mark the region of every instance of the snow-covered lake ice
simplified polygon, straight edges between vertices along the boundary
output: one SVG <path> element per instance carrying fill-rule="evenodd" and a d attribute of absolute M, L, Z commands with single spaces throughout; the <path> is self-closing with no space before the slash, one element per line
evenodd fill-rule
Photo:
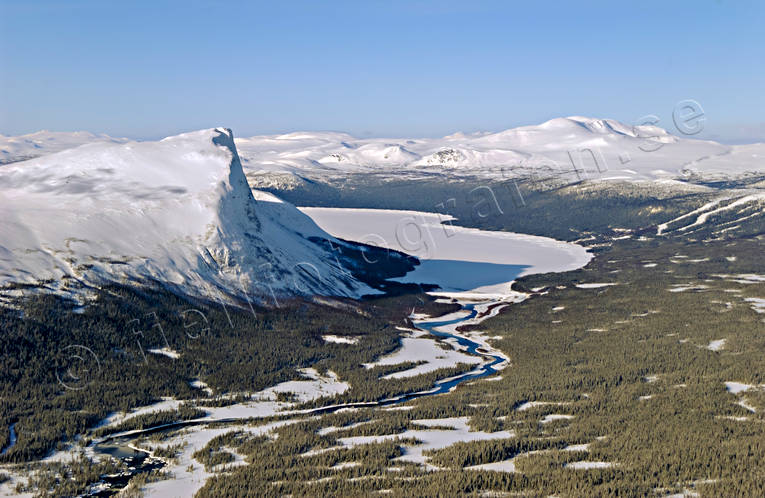
<path fill-rule="evenodd" d="M 445 291 L 463 292 L 467 291 L 500 294 L 509 292 L 509 283 L 525 274 L 568 271 L 584 266 L 593 257 L 581 246 L 548 238 L 508 232 L 487 231 L 462 227 L 453 224 L 451 216 L 424 212 L 374 209 L 320 208 L 299 208 L 331 235 L 347 240 L 360 242 L 407 253 L 421 259 L 421 265 L 397 281 L 435 284 Z"/>

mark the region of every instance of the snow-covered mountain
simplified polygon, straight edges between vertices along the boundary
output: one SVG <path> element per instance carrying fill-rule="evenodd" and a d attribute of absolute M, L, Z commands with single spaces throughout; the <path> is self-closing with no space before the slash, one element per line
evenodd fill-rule
<path fill-rule="evenodd" d="M 356 264 L 348 254 L 359 248 L 329 236 L 300 211 L 272 195 L 251 190 L 244 175 L 231 130 L 219 128 L 174 136 L 157 142 L 95 143 L 26 161 L 0 166 L 0 286 L 11 287 L 17 283 L 44 284 L 54 292 L 74 292 L 109 281 L 156 282 L 184 294 L 227 299 L 266 300 L 272 295 L 331 295 L 357 297 L 375 291 L 354 274 Z"/>
<path fill-rule="evenodd" d="M 317 177 L 359 172 L 368 172 L 394 175 L 419 173 L 510 178 L 535 175 L 556 176 L 573 181 L 586 180 L 629 180 L 686 179 L 690 177 L 730 178 L 765 173 L 765 144 L 730 146 L 718 143 L 675 136 L 656 126 L 628 126 L 615 120 L 575 117 L 553 119 L 537 126 L 524 126 L 497 133 L 456 134 L 436 139 L 358 139 L 342 133 L 296 133 L 236 139 L 245 169 L 251 175 L 285 173 Z"/>
<path fill-rule="evenodd" d="M 496 178 L 508 178 L 539 175 L 559 177 L 570 181 L 589 180 L 684 180 L 688 178 L 718 180 L 765 174 L 765 143 L 731 146 L 714 142 L 676 136 L 657 126 L 629 126 L 614 120 L 574 116 L 553 119 L 539 125 L 519 127 L 496 133 L 458 133 L 440 138 L 378 138 L 360 139 L 344 133 L 332 132 L 300 132 L 235 139 L 245 173 L 251 178 L 265 177 L 282 187 L 294 181 L 294 175 L 316 178 L 354 173 L 371 173 L 397 175 L 440 174 L 452 176 L 476 176 Z M 116 141 L 109 137 L 81 133 L 59 134 L 43 132 L 22 137 L 0 137 L 0 163 L 32 155 L 37 156 L 94 141 Z"/>
<path fill-rule="evenodd" d="M 128 139 L 113 138 L 103 134 L 99 135 L 87 132 L 60 132 L 41 131 L 29 134 L 13 137 L 0 135 L 0 164 L 25 160 L 77 147 L 81 145 L 98 142 L 109 143 L 126 143 Z"/>

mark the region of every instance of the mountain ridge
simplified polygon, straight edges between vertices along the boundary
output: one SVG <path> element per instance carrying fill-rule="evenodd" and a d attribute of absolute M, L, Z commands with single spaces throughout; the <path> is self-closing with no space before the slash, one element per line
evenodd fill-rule
<path fill-rule="evenodd" d="M 0 172 L 0 283 L 8 290 L 18 286 L 43 284 L 49 291 L 72 294 L 109 282 L 159 282 L 179 293 L 228 300 L 252 299 L 261 302 L 284 295 L 327 295 L 357 298 L 376 291 L 351 271 L 358 265 L 347 258 L 359 248 L 329 236 L 291 205 L 265 193 L 256 199 L 242 169 L 232 132 L 224 127 L 171 136 L 158 142 L 100 143 L 90 144 L 35 159 L 4 165 Z M 402 256 L 399 262 L 406 268 L 414 263 Z M 336 248 L 344 249 L 342 257 L 337 254 Z"/>

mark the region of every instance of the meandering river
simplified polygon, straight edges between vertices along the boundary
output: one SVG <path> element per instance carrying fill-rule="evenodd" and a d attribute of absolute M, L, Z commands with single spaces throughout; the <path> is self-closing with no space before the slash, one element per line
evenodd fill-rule
<path fill-rule="evenodd" d="M 342 403 L 328 406 L 301 410 L 289 410 L 279 414 L 285 417 L 300 417 L 326 414 L 349 408 L 364 408 L 385 407 L 410 401 L 419 398 L 447 393 L 462 383 L 486 377 L 497 372 L 496 367 L 507 361 L 500 353 L 488 350 L 486 345 L 474 341 L 458 333 L 449 333 L 437 330 L 443 326 L 455 325 L 475 319 L 477 314 L 473 304 L 464 304 L 462 308 L 469 312 L 463 316 L 449 320 L 435 319 L 417 321 L 416 326 L 420 329 L 426 331 L 442 340 L 455 340 L 462 348 L 465 353 L 481 357 L 483 362 L 475 368 L 465 373 L 435 382 L 432 388 L 371 402 Z M 209 419 L 184 421 L 110 435 L 94 441 L 92 447 L 95 453 L 119 459 L 127 463 L 130 470 L 123 473 L 103 477 L 101 487 L 93 496 L 110 496 L 126 486 L 130 479 L 137 474 L 160 470 L 166 466 L 162 459 L 152 458 L 149 452 L 137 449 L 134 444 L 138 439 L 151 434 L 210 424 L 230 423 L 234 424 L 242 420 L 237 418 L 213 419 Z"/>

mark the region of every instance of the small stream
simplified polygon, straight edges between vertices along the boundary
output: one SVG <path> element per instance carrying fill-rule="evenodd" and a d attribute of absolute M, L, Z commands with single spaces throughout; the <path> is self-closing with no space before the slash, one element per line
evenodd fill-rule
<path fill-rule="evenodd" d="M 503 357 L 490 354 L 481 349 L 485 346 L 459 335 L 436 331 L 435 328 L 461 323 L 475 318 L 477 314 L 473 304 L 465 304 L 462 308 L 470 312 L 467 316 L 446 321 L 440 320 L 417 322 L 416 326 L 434 336 L 444 339 L 453 339 L 470 354 L 483 357 L 486 361 L 471 371 L 435 382 L 432 388 L 425 390 L 401 395 L 376 401 L 345 403 L 303 410 L 297 410 L 285 413 L 285 415 L 322 415 L 332 413 L 342 409 L 355 408 L 386 407 L 419 398 L 447 393 L 460 384 L 488 376 L 497 372 L 495 367 L 505 361 Z M 137 438 L 148 435 L 187 427 L 206 425 L 212 423 L 232 423 L 242 420 L 237 418 L 210 420 L 191 420 L 159 425 L 155 427 L 107 436 L 93 443 L 93 448 L 96 454 L 106 455 L 119 459 L 128 464 L 130 471 L 119 475 L 102 477 L 102 481 L 108 485 L 108 489 L 102 489 L 97 493 L 92 493 L 91 496 L 109 496 L 115 494 L 122 488 L 126 486 L 131 477 L 137 474 L 163 468 L 165 464 L 162 460 L 151 458 L 148 452 L 134 449 L 129 445 Z"/>
<path fill-rule="evenodd" d="M 17 439 L 15 428 L 16 423 L 12 423 L 9 427 L 10 436 L 9 439 L 9 445 L 4 448 L 0 452 L 0 456 L 5 454 L 12 448 L 13 448 L 16 443 Z"/>
<path fill-rule="evenodd" d="M 136 475 L 162 469 L 165 465 L 164 461 L 156 458 L 152 458 L 147 452 L 136 450 L 124 444 L 107 444 L 99 444 L 94 447 L 99 454 L 108 455 L 123 462 L 127 465 L 128 470 L 119 473 L 106 475 L 101 476 L 101 482 L 96 485 L 88 495 L 89 496 L 105 497 L 114 495 L 127 486 L 130 480 Z"/>

